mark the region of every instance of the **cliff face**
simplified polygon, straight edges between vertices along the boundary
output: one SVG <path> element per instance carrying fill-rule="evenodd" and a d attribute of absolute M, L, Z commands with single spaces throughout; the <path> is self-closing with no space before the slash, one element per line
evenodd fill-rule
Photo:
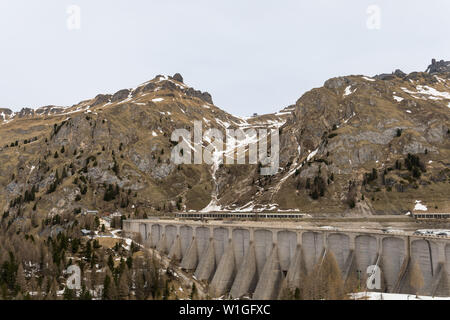
<path fill-rule="evenodd" d="M 431 210 L 449 210 L 449 157 L 450 98 L 448 74 L 431 75 L 426 73 L 414 73 L 402 77 L 394 76 L 386 81 L 358 76 L 341 77 L 327 80 L 322 88 L 312 90 L 301 97 L 297 102 L 293 116 L 283 128 L 284 136 L 282 148 L 283 158 L 299 164 L 297 178 L 293 177 L 281 188 L 277 200 L 282 197 L 288 201 L 293 201 L 295 206 L 310 205 L 317 208 L 316 201 L 310 202 L 305 193 L 312 192 L 304 187 L 308 178 L 312 181 L 317 175 L 326 181 L 324 196 L 318 199 L 320 210 L 330 210 L 339 205 L 344 211 L 355 205 L 356 212 L 397 213 L 413 209 L 415 200 L 426 200 Z M 298 198 L 284 197 L 293 188 L 293 184 L 297 184 Z M 301 146 L 300 157 L 289 158 L 297 149 L 295 141 Z M 310 161 L 303 161 L 311 152 L 318 150 Z"/>
<path fill-rule="evenodd" d="M 288 114 L 270 115 L 246 120 L 228 114 L 215 106 L 209 93 L 199 91 L 185 85 L 180 74 L 172 77 L 159 76 L 132 89 L 123 89 L 112 95 L 98 95 L 94 98 L 66 108 L 54 108 L 24 109 L 16 113 L 3 108 L 0 114 L 4 115 L 0 127 L 0 134 L 2 138 L 0 176 L 0 186 L 5 191 L 0 194 L 0 204 L 3 211 L 12 214 L 33 210 L 34 204 L 38 214 L 73 212 L 80 208 L 98 208 L 104 211 L 113 211 L 119 209 L 126 212 L 148 212 L 182 210 L 187 209 L 199 210 L 210 204 L 212 195 L 216 193 L 217 187 L 212 178 L 213 168 L 209 165 L 176 165 L 170 159 L 172 147 L 177 144 L 169 140 L 173 130 L 183 128 L 191 132 L 195 121 L 201 121 L 204 132 L 210 128 L 246 127 L 261 126 L 274 126 L 283 123 Z"/>
<path fill-rule="evenodd" d="M 436 72 L 435 67 L 432 73 L 412 73 L 408 75 L 398 72 L 378 77 L 350 76 L 330 79 L 321 87 L 305 93 L 295 104 L 278 113 L 244 119 L 230 115 L 214 105 L 210 94 L 187 87 L 179 74 L 169 77 L 159 76 L 133 89 L 123 89 L 112 95 L 103 94 L 70 107 L 47 106 L 34 110 L 28 108 L 17 113 L 0 108 L 0 135 L 2 139 L 0 175 L 0 207 L 11 216 L 19 216 L 24 213 L 42 215 L 75 212 L 80 208 L 97 208 L 104 211 L 121 210 L 138 216 L 162 211 L 193 210 L 292 210 L 315 213 L 375 214 L 402 213 L 413 209 L 417 199 L 428 206 L 428 210 L 443 211 L 450 209 L 450 141 L 450 77 L 448 72 Z M 203 129 L 250 128 L 280 128 L 280 169 L 275 176 L 260 176 L 258 165 L 206 165 L 176 165 L 169 159 L 174 143 L 170 141 L 171 132 L 180 128 L 192 130 L 194 120 L 202 121 Z"/>

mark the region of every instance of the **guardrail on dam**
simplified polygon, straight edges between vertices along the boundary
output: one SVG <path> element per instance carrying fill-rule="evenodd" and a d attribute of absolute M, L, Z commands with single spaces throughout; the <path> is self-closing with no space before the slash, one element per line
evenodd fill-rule
<path fill-rule="evenodd" d="M 401 234 L 387 234 L 380 231 L 358 230 L 330 230 L 319 228 L 299 228 L 294 225 L 287 227 L 264 225 L 214 222 L 204 223 L 197 221 L 153 220 L 123 220 L 123 230 L 128 233 L 141 233 L 143 243 L 178 261 L 182 268 L 192 272 L 197 279 L 207 281 L 209 285 L 209 291 L 212 296 L 219 296 L 227 294 L 234 298 L 250 295 L 255 299 L 277 299 L 284 287 L 293 288 L 299 287 L 300 283 L 301 267 L 310 273 L 316 264 L 323 258 L 328 249 L 333 252 L 345 281 L 358 272 L 364 277 L 368 265 L 376 265 L 381 268 L 382 292 L 409 293 L 416 293 L 410 286 L 409 279 L 413 265 L 417 264 L 420 268 L 423 278 L 423 285 L 419 292 L 424 295 L 443 296 L 450 296 L 450 240 L 443 237 L 436 237 Z"/>

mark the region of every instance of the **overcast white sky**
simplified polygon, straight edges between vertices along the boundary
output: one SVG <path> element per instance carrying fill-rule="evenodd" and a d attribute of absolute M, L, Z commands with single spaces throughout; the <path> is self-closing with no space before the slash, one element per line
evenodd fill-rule
<path fill-rule="evenodd" d="M 330 77 L 351 74 L 374 75 L 399 68 L 406 72 L 424 70 L 433 57 L 450 61 L 450 0 L 407 1 L 325 0 L 321 1 L 279 0 L 178 0 L 89 0 L 85 1 L 45 0 L 0 0 L 0 106 L 18 110 L 23 107 L 37 107 L 50 104 L 71 105 L 100 93 L 113 93 L 119 89 L 133 87 L 160 74 L 182 73 L 187 84 L 212 94 L 215 104 L 229 112 L 239 115 L 274 112 L 293 103 L 307 90 L 320 86 Z M 67 6 L 75 4 L 81 8 L 80 30 L 69 30 L 67 26 Z M 368 5 L 377 5 L 381 11 L 380 29 L 368 29 Z"/>

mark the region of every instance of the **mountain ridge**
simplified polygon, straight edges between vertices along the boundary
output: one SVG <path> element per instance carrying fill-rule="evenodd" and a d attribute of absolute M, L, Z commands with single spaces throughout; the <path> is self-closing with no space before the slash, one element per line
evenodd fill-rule
<path fill-rule="evenodd" d="M 276 113 L 246 118 L 234 116 L 213 105 L 211 94 L 186 86 L 181 75 L 158 76 L 132 89 L 122 89 L 113 94 L 102 94 L 69 107 L 44 106 L 35 110 L 24 109 L 15 114 L 7 109 L 0 109 L 0 130 L 3 141 L 0 151 L 2 162 L 0 184 L 5 191 L 0 198 L 0 207 L 11 216 L 38 214 L 42 216 L 78 212 L 80 208 L 98 208 L 105 211 L 123 210 L 136 217 L 164 212 L 197 210 L 280 211 L 358 215 L 377 214 L 401 214 L 414 209 L 414 201 L 421 201 L 436 211 L 449 210 L 448 190 L 450 179 L 449 149 L 450 105 L 449 74 L 435 60 L 426 71 L 407 74 L 397 70 L 391 74 L 371 77 L 356 75 L 328 79 L 323 86 L 306 92 L 293 104 Z M 194 120 L 202 121 L 204 128 L 280 128 L 280 169 L 275 176 L 261 177 L 257 165 L 219 165 L 215 171 L 208 165 L 175 165 L 170 161 L 171 131 L 180 128 L 191 129 Z"/>

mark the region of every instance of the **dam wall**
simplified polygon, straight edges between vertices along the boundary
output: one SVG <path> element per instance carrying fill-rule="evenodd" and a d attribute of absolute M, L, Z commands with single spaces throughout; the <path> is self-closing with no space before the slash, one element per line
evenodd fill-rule
<path fill-rule="evenodd" d="M 209 294 L 214 297 L 225 296 L 232 298 L 249 297 L 256 299 L 275 299 L 280 297 L 284 288 L 294 290 L 301 285 L 301 275 L 311 273 L 323 260 L 327 253 L 333 253 L 344 282 L 356 277 L 365 289 L 368 267 L 375 265 L 381 270 L 381 287 L 372 291 L 440 296 L 450 296 L 450 239 L 443 237 L 435 237 L 398 233 L 394 234 L 373 230 L 350 230 L 314 228 L 304 228 L 296 226 L 284 227 L 265 224 L 226 223 L 215 221 L 209 222 L 148 219 L 144 220 L 123 220 L 123 231 L 130 234 L 139 234 L 144 245 L 157 250 L 161 253 L 178 262 L 181 268 L 192 273 L 198 280 L 208 282 Z M 423 284 L 418 289 L 415 280 L 419 277 Z"/>

